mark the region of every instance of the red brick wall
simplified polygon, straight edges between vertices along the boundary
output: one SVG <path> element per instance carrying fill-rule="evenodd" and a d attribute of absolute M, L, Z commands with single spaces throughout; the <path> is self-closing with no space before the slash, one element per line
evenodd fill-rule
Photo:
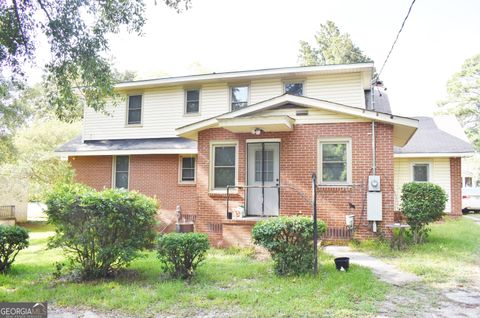
<path fill-rule="evenodd" d="M 75 171 L 75 178 L 77 182 L 86 184 L 98 190 L 101 190 L 105 188 L 110 188 L 112 185 L 112 156 L 79 156 L 77 157 L 69 157 L 68 159 Z"/>
<path fill-rule="evenodd" d="M 182 213 L 187 214 L 196 214 L 197 208 L 197 197 L 195 185 L 182 185 L 178 183 L 178 168 L 179 162 L 178 155 L 132 155 L 130 158 L 130 177 L 129 186 L 131 190 L 136 190 L 142 193 L 155 198 L 159 201 L 160 205 L 159 218 L 162 222 L 162 227 L 167 225 L 175 220 L 175 209 L 177 204 L 181 204 Z M 75 177 L 77 181 L 87 184 L 100 190 L 105 187 L 111 187 L 112 167 L 112 156 L 89 156 L 85 157 L 80 157 L 68 158 L 76 172 Z M 174 223 L 169 226 L 170 230 L 174 228 Z"/>
<path fill-rule="evenodd" d="M 197 230 L 208 233 L 212 241 L 219 243 L 222 239 L 222 233 L 208 231 L 209 223 L 220 224 L 224 223 L 226 219 L 226 202 L 225 195 L 209 194 L 208 184 L 210 140 L 239 140 L 239 165 L 238 178 L 239 184 L 244 184 L 245 180 L 246 144 L 246 139 L 261 138 L 281 138 L 280 151 L 280 183 L 284 186 L 288 185 L 304 193 L 305 199 L 292 189 L 285 188 L 281 189 L 281 215 L 293 215 L 297 214 L 310 215 L 311 211 L 310 203 L 311 197 L 311 174 L 317 170 L 317 139 L 324 137 L 350 137 L 352 141 L 352 171 L 353 187 L 320 189 L 318 195 L 318 208 L 319 218 L 325 220 L 330 227 L 345 227 L 345 214 L 356 214 L 357 237 L 372 237 L 367 220 L 364 208 L 363 210 L 366 187 L 366 182 L 372 166 L 371 123 L 336 123 L 328 124 L 296 125 L 294 131 L 278 133 L 266 133 L 256 137 L 250 134 L 235 134 L 223 129 L 211 129 L 200 132 L 198 140 L 198 201 Z M 382 230 L 385 230 L 384 225 L 393 222 L 393 132 L 392 125 L 377 124 L 377 173 L 382 177 L 383 205 L 383 215 Z M 234 198 L 238 203 L 243 203 L 243 191 Z M 356 210 L 350 210 L 347 202 L 351 202 L 356 206 Z"/>
<path fill-rule="evenodd" d="M 451 191 L 450 196 L 451 194 L 451 216 L 462 216 L 462 195 L 461 191 L 462 187 L 461 170 L 461 158 L 450 158 L 450 173 Z"/>

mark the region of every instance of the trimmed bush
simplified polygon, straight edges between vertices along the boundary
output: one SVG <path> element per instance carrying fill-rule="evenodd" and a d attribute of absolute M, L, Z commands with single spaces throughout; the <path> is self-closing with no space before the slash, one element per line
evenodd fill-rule
<path fill-rule="evenodd" d="M 313 232 L 314 228 L 312 219 L 308 217 L 298 216 L 292 217 L 278 217 L 258 222 L 253 228 L 252 233 L 254 243 L 267 249 L 270 253 L 274 262 L 274 267 L 276 275 L 295 275 L 308 273 L 313 270 L 314 259 L 313 252 Z M 319 220 L 317 224 L 319 238 L 326 230 L 326 224 Z"/>
<path fill-rule="evenodd" d="M 157 248 L 158 256 L 165 271 L 169 273 L 172 277 L 186 279 L 192 277 L 198 265 L 205 259 L 206 253 L 210 247 L 210 243 L 206 234 L 194 233 L 170 233 L 159 236 Z"/>
<path fill-rule="evenodd" d="M 444 214 L 445 206 L 448 199 L 444 190 L 439 186 L 435 184 L 426 182 L 411 182 L 403 185 L 401 199 L 402 199 L 401 210 L 406 217 L 411 231 L 414 243 L 422 243 L 426 238 L 430 229 L 426 226 L 430 223 L 441 219 Z"/>
<path fill-rule="evenodd" d="M 60 247 L 65 250 L 72 265 L 79 268 L 82 279 L 88 279 L 111 276 L 115 270 L 127 266 L 139 253 L 144 248 L 152 247 L 156 233 L 154 227 L 156 223 L 155 218 L 158 206 L 156 200 L 140 194 L 120 189 L 107 189 L 100 192 L 86 186 L 77 184 L 65 184 L 57 186 L 46 198 L 48 221 L 56 226 L 56 233 L 50 242 L 50 247 Z"/>
<path fill-rule="evenodd" d="M 24 249 L 28 247 L 29 243 L 29 235 L 26 229 L 22 227 L 16 226 L 0 225 L 0 273 L 6 274 L 10 269 L 19 251 Z"/>

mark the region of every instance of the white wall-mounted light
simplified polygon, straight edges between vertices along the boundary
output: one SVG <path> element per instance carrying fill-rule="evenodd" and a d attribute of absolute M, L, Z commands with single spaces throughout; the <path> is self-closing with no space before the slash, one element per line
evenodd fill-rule
<path fill-rule="evenodd" d="M 254 129 L 250 132 L 254 135 L 258 135 L 257 136 L 261 134 L 263 132 L 265 132 L 260 128 L 256 128 Z"/>

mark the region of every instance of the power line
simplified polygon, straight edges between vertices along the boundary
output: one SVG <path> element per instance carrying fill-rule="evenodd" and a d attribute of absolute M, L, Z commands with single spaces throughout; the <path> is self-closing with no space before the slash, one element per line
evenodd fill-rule
<path fill-rule="evenodd" d="M 413 0 L 406 15 L 394 41 L 386 58 L 380 70 L 375 79 L 375 81 L 379 78 L 395 46 L 403 29 L 406 22 L 411 12 L 413 6 L 416 1 L 417 0 Z"/>

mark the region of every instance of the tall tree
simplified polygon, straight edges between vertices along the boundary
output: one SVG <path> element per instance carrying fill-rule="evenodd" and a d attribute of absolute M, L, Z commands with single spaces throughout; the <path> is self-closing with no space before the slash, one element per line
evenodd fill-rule
<path fill-rule="evenodd" d="M 115 96 L 113 88 L 115 82 L 114 73 L 107 55 L 109 48 L 108 35 L 116 33 L 123 29 L 140 35 L 145 22 L 145 4 L 143 0 L 110 0 L 106 1 L 88 0 L 5 0 L 0 2 L 0 69 L 4 78 L 11 77 L 13 83 L 22 83 L 26 64 L 36 62 L 36 49 L 39 44 L 37 34 L 42 33 L 46 35 L 51 56 L 45 67 L 47 73 L 48 103 L 55 111 L 59 119 L 76 120 L 79 106 L 84 104 L 98 110 L 105 109 L 107 99 Z M 190 0 L 162 0 L 166 5 L 179 11 L 189 8 Z M 0 102 L 0 113 L 6 113 L 9 106 Z"/>
<path fill-rule="evenodd" d="M 347 33 L 341 33 L 338 27 L 331 21 L 326 21 L 326 24 L 320 24 L 320 29 L 315 36 L 316 47 L 312 47 L 307 41 L 300 41 L 300 44 L 298 60 L 300 64 L 304 66 L 313 65 L 344 64 L 371 62 L 373 61 L 363 53 L 361 49 L 354 44 L 349 34 Z"/>
<path fill-rule="evenodd" d="M 460 71 L 454 74 L 447 84 L 448 99 L 440 102 L 439 106 L 444 108 L 444 110 L 456 116 L 463 126 L 468 136 L 478 150 L 480 150 L 480 54 L 467 59 L 463 64 Z"/>

